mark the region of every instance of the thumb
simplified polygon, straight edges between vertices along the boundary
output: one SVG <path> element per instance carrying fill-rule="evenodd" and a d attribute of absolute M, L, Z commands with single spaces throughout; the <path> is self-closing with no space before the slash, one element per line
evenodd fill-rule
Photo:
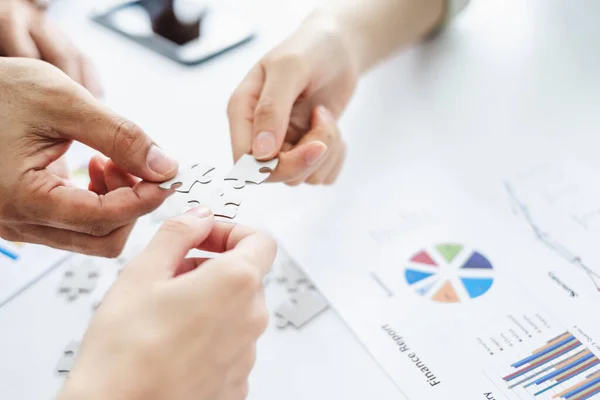
<path fill-rule="evenodd" d="M 208 207 L 202 206 L 190 210 L 183 215 L 168 220 L 164 223 L 145 249 L 140 254 L 127 268 L 135 275 L 134 281 L 138 282 L 142 281 L 153 282 L 172 278 L 189 251 L 197 247 L 205 241 L 212 231 L 214 226 L 214 216 Z"/>
<path fill-rule="evenodd" d="M 267 160 L 275 157 L 282 147 L 288 128 L 291 111 L 296 100 L 305 88 L 305 80 L 301 75 L 294 78 L 294 74 L 289 71 L 290 66 L 276 66 L 265 69 L 265 81 L 263 89 L 254 112 L 252 153 L 258 160 Z"/>
<path fill-rule="evenodd" d="M 118 115 L 98 101 L 86 91 L 80 94 L 75 106 L 70 109 L 69 114 L 63 120 L 63 131 L 67 134 L 69 139 L 81 142 L 99 151 L 111 159 L 119 166 L 128 172 L 147 181 L 162 182 L 175 176 L 178 168 L 178 163 L 157 146 L 147 134 L 136 124 Z"/>

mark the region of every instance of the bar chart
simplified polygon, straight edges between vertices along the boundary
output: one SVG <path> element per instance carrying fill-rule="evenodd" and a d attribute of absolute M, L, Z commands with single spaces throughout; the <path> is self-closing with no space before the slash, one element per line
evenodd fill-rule
<path fill-rule="evenodd" d="M 548 341 L 544 346 L 535 350 L 528 356 L 512 364 L 513 372 L 503 378 L 510 390 L 520 388 L 525 390 L 535 398 L 551 399 L 584 400 L 595 398 L 600 395 L 600 360 L 575 337 L 568 331 Z"/>

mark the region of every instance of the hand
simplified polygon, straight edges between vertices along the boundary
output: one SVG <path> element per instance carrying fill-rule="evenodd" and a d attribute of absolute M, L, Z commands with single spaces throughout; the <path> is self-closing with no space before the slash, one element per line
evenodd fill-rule
<path fill-rule="evenodd" d="M 336 29 L 326 22 L 311 18 L 289 38 L 265 56 L 250 72 L 234 92 L 230 100 L 228 111 L 233 150 L 235 161 L 244 154 L 252 152 L 257 159 L 266 160 L 279 156 L 279 166 L 271 176 L 271 181 L 282 181 L 293 185 L 305 182 L 312 184 L 330 184 L 336 180 L 345 158 L 345 145 L 334 123 L 346 106 L 354 90 L 359 71 L 344 41 Z"/>
<path fill-rule="evenodd" d="M 266 328 L 268 319 L 261 281 L 275 259 L 276 245 L 269 237 L 239 225 L 216 223 L 208 208 L 201 207 L 166 222 L 144 251 L 124 268 L 119 278 L 100 306 L 85 336 L 78 357 L 58 400 L 84 399 L 141 400 L 243 400 L 248 393 L 247 380 L 255 361 L 256 341 Z M 185 258 L 188 252 L 195 248 L 222 254 L 211 260 Z"/>
<path fill-rule="evenodd" d="M 0 236 L 8 240 L 37 243 L 93 255 L 116 256 L 120 253 L 133 223 L 139 217 L 157 208 L 170 193 L 149 182 L 161 182 L 175 176 L 178 164 L 166 156 L 139 127 L 108 109 L 82 88 L 53 66 L 35 60 L 19 59 L 0 59 L 0 117 L 3 123 L 0 130 Z M 73 140 L 80 141 L 110 157 L 111 161 L 94 158 L 90 164 L 91 185 L 89 191 L 73 187 L 65 177 L 64 168 L 57 162 L 65 153 Z M 140 182 L 131 175 L 146 180 Z"/>
<path fill-rule="evenodd" d="M 44 60 L 58 67 L 73 79 L 85 87 L 96 96 L 101 96 L 102 90 L 95 71 L 90 61 L 76 49 L 58 28 L 54 26 L 46 19 L 44 11 L 31 1 L 23 0 L 2 0 L 0 4 L 0 53 L 5 56 L 12 57 L 24 57 Z"/>

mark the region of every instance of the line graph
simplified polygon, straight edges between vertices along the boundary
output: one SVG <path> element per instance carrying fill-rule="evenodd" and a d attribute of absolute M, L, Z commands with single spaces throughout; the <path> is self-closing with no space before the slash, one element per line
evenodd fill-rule
<path fill-rule="evenodd" d="M 548 233 L 544 232 L 533 218 L 528 206 L 520 200 L 512 185 L 507 181 L 504 182 L 506 191 L 517 211 L 526 221 L 539 241 L 549 249 L 572 265 L 583 271 L 587 276 L 598 292 L 600 292 L 600 274 L 584 263 L 581 257 L 572 252 L 560 243 L 554 240 Z"/>

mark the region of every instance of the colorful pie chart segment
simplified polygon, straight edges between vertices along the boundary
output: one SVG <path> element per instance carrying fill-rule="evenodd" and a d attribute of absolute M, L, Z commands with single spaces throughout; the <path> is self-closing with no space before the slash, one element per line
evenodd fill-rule
<path fill-rule="evenodd" d="M 463 245 L 452 243 L 443 243 L 435 246 L 430 249 L 422 250 L 418 252 L 410 258 L 405 269 L 405 278 L 408 285 L 419 295 L 440 303 L 459 303 L 482 296 L 490 290 L 493 285 L 493 267 L 490 261 L 480 252 L 468 249 Z"/>

